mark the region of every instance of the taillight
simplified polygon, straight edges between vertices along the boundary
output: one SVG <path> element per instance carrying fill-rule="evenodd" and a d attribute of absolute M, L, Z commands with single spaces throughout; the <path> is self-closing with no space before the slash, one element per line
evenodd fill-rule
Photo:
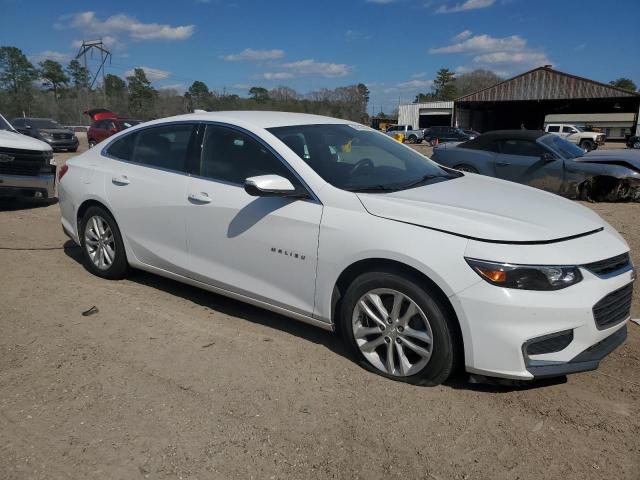
<path fill-rule="evenodd" d="M 69 168 L 67 164 L 66 163 L 59 169 L 58 174 L 58 181 L 60 181 L 67 172 Z"/>

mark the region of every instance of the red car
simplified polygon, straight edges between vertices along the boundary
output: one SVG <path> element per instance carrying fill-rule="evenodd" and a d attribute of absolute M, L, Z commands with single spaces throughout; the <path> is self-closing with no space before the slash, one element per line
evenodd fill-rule
<path fill-rule="evenodd" d="M 105 109 L 93 109 L 84 112 L 92 118 L 92 124 L 87 133 L 88 144 L 90 148 L 105 139 L 119 132 L 142 122 L 139 120 L 120 117 L 115 113 Z"/>

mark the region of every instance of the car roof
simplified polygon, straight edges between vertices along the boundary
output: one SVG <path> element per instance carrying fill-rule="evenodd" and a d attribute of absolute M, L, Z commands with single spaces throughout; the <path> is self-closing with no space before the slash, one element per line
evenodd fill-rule
<path fill-rule="evenodd" d="M 460 145 L 459 147 L 483 150 L 492 146 L 494 141 L 501 139 L 510 139 L 535 141 L 542 136 L 553 135 L 542 131 L 532 130 L 515 129 L 513 130 L 498 130 L 492 131 L 482 134 L 475 138 L 467 141 Z"/>
<path fill-rule="evenodd" d="M 218 112 L 199 112 L 171 117 L 155 121 L 149 123 L 162 123 L 168 121 L 217 121 L 223 123 L 242 124 L 264 129 L 287 126 L 319 124 L 355 124 L 356 122 L 317 115 L 298 113 L 271 111 L 222 111 Z"/>

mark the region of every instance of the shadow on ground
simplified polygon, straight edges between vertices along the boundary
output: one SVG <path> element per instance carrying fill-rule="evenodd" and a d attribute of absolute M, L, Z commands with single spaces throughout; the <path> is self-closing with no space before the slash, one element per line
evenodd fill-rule
<path fill-rule="evenodd" d="M 352 360 L 353 358 L 344 345 L 339 335 L 239 301 L 214 293 L 153 274 L 138 270 L 132 270 L 127 280 L 159 290 L 220 313 L 245 320 L 249 322 L 278 330 L 316 344 L 323 346 L 334 353 Z M 531 382 L 510 383 L 495 379 L 480 379 L 481 383 L 473 383 L 469 381 L 469 376 L 464 372 L 459 372 L 444 384 L 450 388 L 490 393 L 505 393 L 557 385 L 566 382 L 566 377 L 561 377 Z M 64 254 L 83 265 L 83 255 L 81 249 L 71 241 L 67 241 L 64 246 Z"/>

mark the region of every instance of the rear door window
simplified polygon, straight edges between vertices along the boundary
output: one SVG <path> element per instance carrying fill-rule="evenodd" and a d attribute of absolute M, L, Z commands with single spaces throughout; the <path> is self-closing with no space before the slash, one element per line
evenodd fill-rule
<path fill-rule="evenodd" d="M 560 131 L 560 126 L 554 125 L 550 125 L 549 127 L 548 125 L 547 131 L 553 133 L 559 133 Z"/>
<path fill-rule="evenodd" d="M 107 154 L 116 158 L 147 166 L 182 172 L 186 171 L 187 158 L 195 132 L 195 124 L 173 124 L 142 129 L 120 138 L 108 147 Z"/>
<path fill-rule="evenodd" d="M 508 155 L 527 156 L 541 156 L 545 151 L 540 145 L 533 141 L 521 139 L 506 139 L 508 140 L 503 140 L 499 143 L 500 153 Z"/>

